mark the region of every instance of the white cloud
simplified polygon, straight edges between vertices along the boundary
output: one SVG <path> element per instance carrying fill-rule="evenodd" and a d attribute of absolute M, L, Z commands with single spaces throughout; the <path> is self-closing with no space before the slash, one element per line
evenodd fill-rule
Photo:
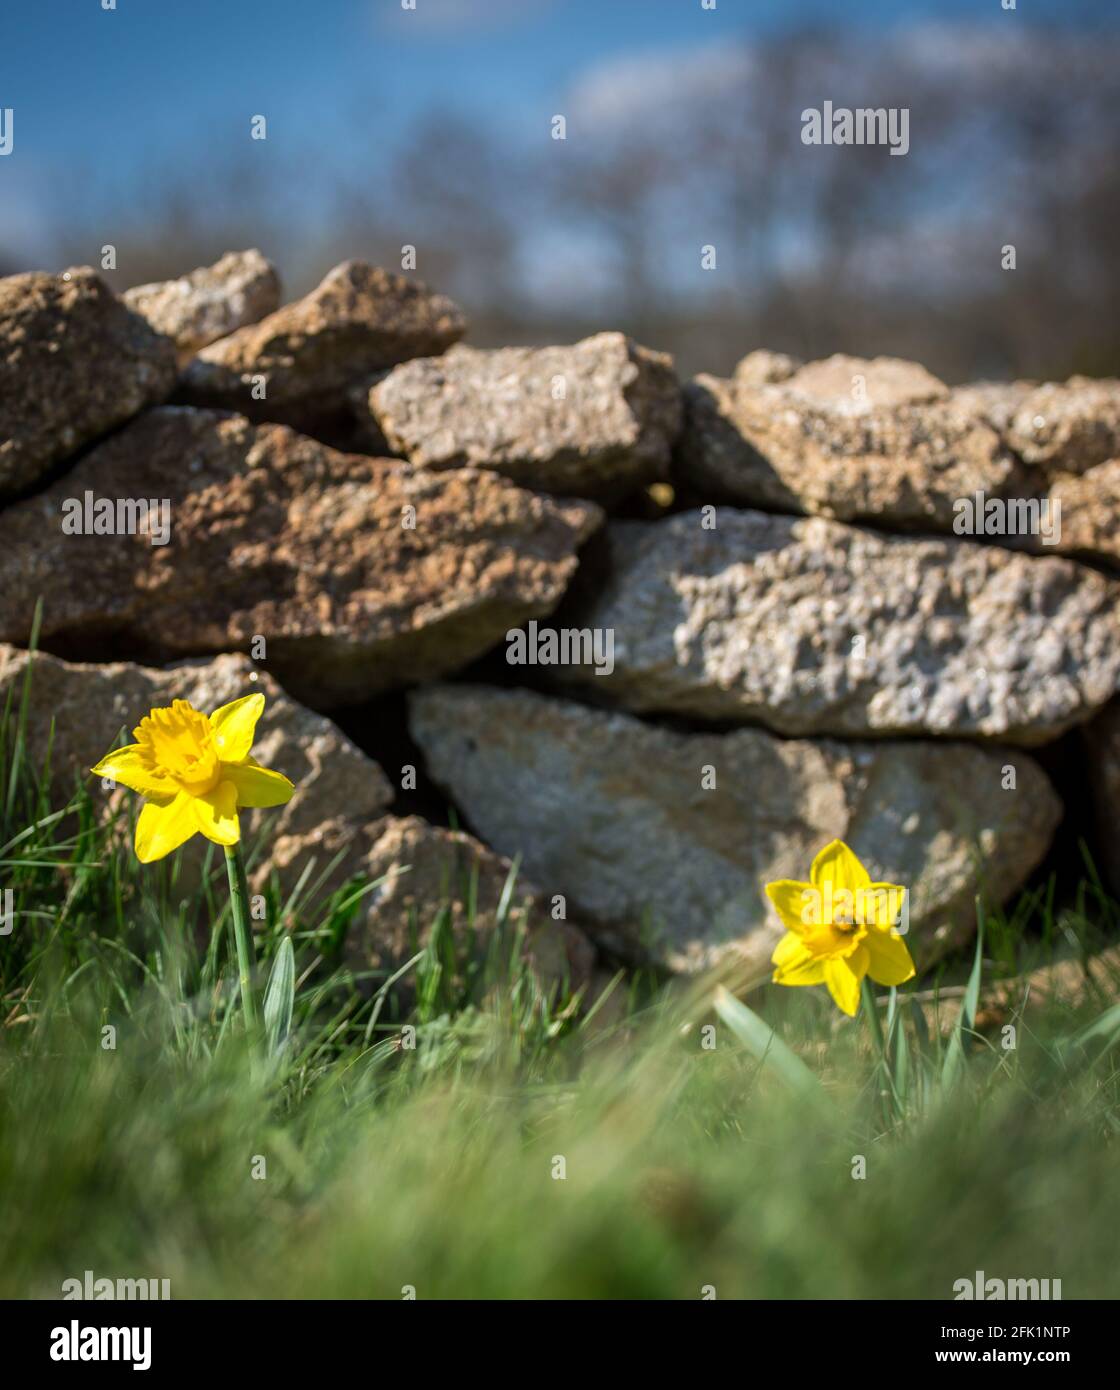
<path fill-rule="evenodd" d="M 1025 77 L 1059 71 L 1063 63 L 1073 63 L 1084 75 L 1105 75 L 1114 70 L 1118 52 L 1115 36 L 1043 30 L 1017 24 L 933 21 L 897 29 L 890 42 L 898 61 L 919 76 L 947 76 L 989 87 L 997 83 L 1022 83 Z"/>
<path fill-rule="evenodd" d="M 657 121 L 685 109 L 691 109 L 744 89 L 756 70 L 756 56 L 744 45 L 708 45 L 687 50 L 659 49 L 610 60 L 588 69 L 573 86 L 568 103 L 575 118 L 598 127 L 617 127 Z"/>

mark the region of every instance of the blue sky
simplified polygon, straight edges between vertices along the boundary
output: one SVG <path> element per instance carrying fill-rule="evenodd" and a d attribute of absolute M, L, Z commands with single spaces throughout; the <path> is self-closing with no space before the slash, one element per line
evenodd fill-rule
<path fill-rule="evenodd" d="M 268 116 L 268 158 L 290 187 L 346 162 L 348 147 L 372 133 L 388 147 L 411 121 L 429 109 L 450 107 L 513 132 L 542 130 L 576 85 L 634 55 L 684 54 L 797 22 L 823 21 L 857 27 L 959 18 L 997 23 L 1078 22 L 1110 12 L 1103 0 L 1022 0 L 1015 16 L 1001 13 L 999 0 L 720 0 L 714 11 L 702 9 L 701 0 L 416 0 L 416 11 L 403 11 L 400 0 L 118 0 L 115 12 L 102 10 L 102 0 L 4 0 L 0 8 L 0 106 L 15 109 L 14 154 L 0 160 L 0 241 L 21 247 L 48 237 L 52 220 L 65 216 L 68 189 L 112 206 L 139 196 L 155 169 L 219 164 L 222 156 L 245 146 L 252 115 Z"/>
<path fill-rule="evenodd" d="M 1016 16 L 1001 16 L 998 0 L 862 0 L 838 6 L 837 0 L 717 0 L 716 11 L 704 11 L 699 0 L 417 0 L 415 12 L 402 12 L 400 0 L 117 0 L 116 12 L 104 12 L 100 0 L 5 0 L 0 10 L 0 103 L 19 112 L 19 156 L 58 173 L 76 161 L 109 175 L 123 174 L 149 157 L 173 157 L 206 141 L 243 138 L 250 114 L 267 113 L 271 138 L 313 141 L 324 158 L 345 158 L 345 137 L 354 122 L 374 119 L 390 136 L 408 119 L 432 104 L 453 104 L 488 119 L 526 122 L 550 115 L 586 70 L 635 51 L 695 47 L 800 21 L 826 20 L 856 26 L 958 17 L 1012 23 L 1070 21 L 1108 9 L 1096 0 L 1024 0 Z"/>

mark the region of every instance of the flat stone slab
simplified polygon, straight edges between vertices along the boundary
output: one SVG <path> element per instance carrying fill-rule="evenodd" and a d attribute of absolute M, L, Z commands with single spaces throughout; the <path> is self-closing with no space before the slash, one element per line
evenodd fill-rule
<path fill-rule="evenodd" d="M 1013 894 L 1044 855 L 1062 810 L 1048 780 L 1028 755 L 956 742 L 861 742 L 785 740 L 758 729 L 685 735 L 616 713 L 531 693 L 468 684 L 421 688 L 410 696 L 410 725 L 434 780 L 453 797 L 472 829 L 505 855 L 522 855 L 525 872 L 549 895 L 560 893 L 610 948 L 638 958 L 647 953 L 665 968 L 688 973 L 736 959 L 766 974 L 772 948 L 783 932 L 763 892 L 769 879 L 806 878 L 814 854 L 834 837 L 846 840 L 878 880 L 904 885 L 911 896 L 909 945 L 922 966 L 974 933 L 979 849 L 984 892 L 993 904 Z"/>
<path fill-rule="evenodd" d="M 0 640 L 26 643 L 37 598 L 44 597 L 43 645 L 68 656 L 165 661 L 235 649 L 259 656 L 293 694 L 318 709 L 353 703 L 389 688 L 456 670 L 501 641 L 509 629 L 553 610 L 577 567 L 577 549 L 601 520 L 593 502 L 561 501 L 528 492 L 494 474 L 471 469 L 437 473 L 397 460 L 343 454 L 280 425 L 254 426 L 240 416 L 167 406 L 148 413 L 95 450 L 52 488 L 0 513 Z M 154 499 L 156 506 L 136 534 L 119 532 L 134 521 L 120 500 Z M 95 504 L 104 500 L 112 533 L 98 534 Z M 159 540 L 165 500 L 168 532 Z"/>
<path fill-rule="evenodd" d="M 892 528 L 952 533 L 957 499 L 981 491 L 994 498 L 1023 494 L 1030 477 L 974 402 L 964 402 L 918 364 L 887 358 L 869 360 L 838 356 L 786 373 L 785 361 L 772 354 L 753 354 L 741 363 L 732 381 L 701 374 L 685 387 L 686 421 L 678 452 L 677 482 L 697 498 L 851 521 L 870 520 Z"/>
<path fill-rule="evenodd" d="M 554 493 L 615 501 L 637 487 L 664 478 L 681 417 L 680 390 L 669 356 L 640 347 L 621 334 L 607 331 L 570 346 L 482 350 L 458 345 L 442 356 L 420 358 L 395 368 L 370 388 L 365 399 L 368 412 L 395 451 L 422 465 L 437 468 L 472 466 L 495 469 L 523 485 Z"/>
<path fill-rule="evenodd" d="M 615 522 L 608 527 L 609 577 L 603 589 L 565 617 L 565 623 L 614 633 L 614 665 L 607 675 L 590 664 L 553 668 L 556 678 L 588 687 L 633 711 L 673 713 L 715 721 L 756 722 L 786 734 L 969 736 L 1029 745 L 1046 742 L 1090 716 L 1112 696 L 1120 682 L 1120 589 L 1116 582 L 1064 558 L 1031 556 L 968 541 L 898 537 L 817 518 L 795 518 L 721 508 L 682 513 L 657 522 Z"/>

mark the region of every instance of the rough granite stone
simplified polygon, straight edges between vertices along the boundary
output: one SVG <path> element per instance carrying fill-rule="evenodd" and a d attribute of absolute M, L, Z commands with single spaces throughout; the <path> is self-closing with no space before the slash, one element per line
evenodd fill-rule
<path fill-rule="evenodd" d="M 669 356 L 640 347 L 620 333 L 606 331 L 568 347 L 477 349 L 457 345 L 442 357 L 424 357 L 396 367 L 368 390 L 368 410 L 393 449 L 419 465 L 444 469 L 469 465 L 497 470 L 520 484 L 550 492 L 614 501 L 640 486 L 666 477 L 671 445 L 681 426 L 680 390 Z"/>
<path fill-rule="evenodd" d="M 1120 895 L 1120 699 L 1111 703 L 1081 731 L 1090 775 L 1089 780 L 1093 814 L 1098 840 L 1103 852 L 1098 868 L 1114 893 Z"/>
<path fill-rule="evenodd" d="M 390 816 L 359 826 L 350 816 L 325 819 L 311 833 L 280 837 L 273 847 L 271 858 L 284 882 L 296 883 L 310 861 L 322 893 L 334 892 L 358 875 L 381 884 L 363 899 L 346 937 L 346 962 L 357 972 L 387 972 L 398 968 L 430 940 L 431 929 L 442 909 L 448 909 L 447 923 L 463 945 L 473 930 L 473 945 L 480 956 L 489 946 L 512 865 L 510 860 L 493 852 L 469 834 L 432 825 L 417 816 Z M 587 987 L 597 956 L 585 933 L 573 923 L 552 920 L 539 892 L 518 872 L 505 918 L 507 934 L 526 931 L 526 953 L 546 984 L 565 979 L 573 990 Z M 324 879 L 322 874 L 341 851 L 341 857 Z"/>
<path fill-rule="evenodd" d="M 149 405 L 166 397 L 175 383 L 174 345 L 123 305 L 92 270 L 84 266 L 57 275 L 35 272 L 0 279 L 0 499 L 32 487 L 50 467 Z"/>
<path fill-rule="evenodd" d="M 608 528 L 610 577 L 605 587 L 564 620 L 580 627 L 611 629 L 615 633 L 614 672 L 597 675 L 593 666 L 557 668 L 558 677 L 585 685 L 637 712 L 659 711 L 708 719 L 758 722 L 785 734 L 977 736 L 1030 745 L 1049 741 L 1105 704 L 1120 684 L 1120 586 L 1066 558 L 1029 556 L 970 541 L 895 537 L 818 518 L 797 519 L 720 507 L 715 529 L 705 530 L 703 511 L 682 513 L 658 522 L 616 522 Z"/>
<path fill-rule="evenodd" d="M 1025 462 L 1049 472 L 1082 473 L 1120 455 L 1120 380 L 1074 376 L 1064 383 L 1046 383 L 1024 394 L 1011 414 L 1005 428 L 1007 442 Z"/>
<path fill-rule="evenodd" d="M 345 410 L 347 387 L 410 358 L 443 352 L 463 335 L 467 324 L 460 310 L 448 297 L 430 292 L 422 283 L 357 261 L 347 261 L 334 268 L 315 290 L 257 323 L 240 329 L 203 349 L 185 368 L 177 399 L 189 404 L 237 410 L 251 418 L 297 424 Z M 254 378 L 264 378 L 265 400 L 254 397 Z"/>
<path fill-rule="evenodd" d="M 342 454 L 279 425 L 254 426 L 240 416 L 167 406 L 148 413 L 93 451 L 76 471 L 45 492 L 0 512 L 0 640 L 26 643 L 36 599 L 44 596 L 43 643 L 63 655 L 164 661 L 227 650 L 251 651 L 256 637 L 266 639 L 267 666 L 296 697 L 321 709 L 360 700 L 387 688 L 453 671 L 500 641 L 508 629 L 553 610 L 577 565 L 576 550 L 602 518 L 594 503 L 555 500 L 525 491 L 491 473 L 468 469 L 436 474 L 401 461 Z M 170 543 L 153 546 L 150 534 L 63 534 L 63 503 L 91 498 L 169 499 Z"/>
<path fill-rule="evenodd" d="M 835 413 L 844 419 L 854 416 L 873 416 L 878 412 L 947 399 L 950 393 L 946 385 L 918 363 L 889 357 L 866 359 L 840 354 L 799 366 L 785 381 L 789 393 L 812 409 Z"/>
<path fill-rule="evenodd" d="M 449 926 L 457 934 L 466 932 L 469 918 L 465 905 L 472 877 L 476 874 L 475 925 L 480 949 L 486 946 L 511 864 L 466 834 L 387 814 L 394 792 L 381 768 L 326 718 L 299 705 L 245 656 L 230 653 L 161 670 L 127 663 L 79 664 L 0 645 L 0 701 L 20 698 L 29 660 L 33 664 L 27 736 L 31 760 L 41 766 L 50 747 L 53 795 L 63 805 L 82 781 L 108 814 L 125 800 L 140 805 L 140 798 L 122 789 L 104 789 L 88 772 L 122 733 L 125 742 L 148 710 L 184 698 L 206 713 L 243 695 L 258 692 L 267 696 L 253 751 L 259 762 L 284 773 L 296 786 L 291 800 L 281 807 L 241 812 L 244 843 L 259 851 L 250 875 L 255 892 L 275 873 L 285 896 L 295 891 L 306 868 L 311 867 L 302 892 L 317 903 L 358 876 L 386 880 L 363 899 L 348 928 L 344 955 L 356 970 L 387 970 L 404 962 L 427 938 L 441 908 L 450 907 Z M 577 925 L 551 920 L 538 893 L 520 874 L 511 901 L 508 929 L 527 928 L 527 953 L 545 984 L 566 978 L 574 989 L 586 985 L 595 964 L 595 950 Z M 193 874 L 201 870 L 207 842 L 197 836 L 182 849 Z"/>
<path fill-rule="evenodd" d="M 181 364 L 188 360 L 201 349 L 243 327 L 256 323 L 279 308 L 281 283 L 274 268 L 258 249 L 227 253 L 211 266 L 201 267 L 177 279 L 132 287 L 121 296 L 125 304 L 160 332 L 174 340 Z"/>
<path fill-rule="evenodd" d="M 683 735 L 633 718 L 523 691 L 458 685 L 423 688 L 410 695 L 411 727 L 432 778 L 454 798 L 472 828 L 503 854 L 522 854 L 525 871 L 549 894 L 562 893 L 605 945 L 636 957 L 648 950 L 656 962 L 675 971 L 696 971 L 734 959 L 764 973 L 781 930 L 764 896 L 764 883 L 781 877 L 806 878 L 814 854 L 832 838 L 843 838 L 877 878 L 910 888 L 910 949 L 925 966 L 975 931 L 974 895 L 982 889 L 992 904 L 1012 895 L 1043 856 L 1062 809 L 1045 776 L 1028 755 L 956 742 L 861 742 L 784 740 L 758 729 Z M 1015 790 L 1005 789 L 1007 766 L 1015 767 Z"/>
<path fill-rule="evenodd" d="M 1028 475 L 976 408 L 964 409 L 948 388 L 918 365 L 889 358 L 868 360 L 838 356 L 809 364 L 778 380 L 766 379 L 765 362 L 754 373 L 743 362 L 734 381 L 701 375 L 685 387 L 685 426 L 678 449 L 676 482 L 702 500 L 726 501 L 844 520 L 876 520 L 889 527 L 951 532 L 956 499 L 983 491 L 987 496 L 1021 495 Z"/>
<path fill-rule="evenodd" d="M 1051 476 L 1046 496 L 1051 505 L 1051 516 L 1060 523 L 1060 539 L 1053 548 L 1061 553 L 1074 555 L 1113 567 L 1120 566 L 1120 458 L 1114 458 L 1079 473 L 1056 473 Z"/>
<path fill-rule="evenodd" d="M 28 652 L 0 644 L 0 703 L 12 690 L 17 701 L 29 659 L 32 663 L 30 713 L 27 730 L 31 758 L 40 765 L 50 741 L 52 784 L 57 798 L 69 798 L 80 780 L 92 787 L 95 798 L 109 795 L 87 773 L 107 753 L 123 730 L 124 742 L 133 742 L 132 730 L 151 709 L 184 698 L 206 713 L 236 698 L 259 691 L 266 696 L 266 708 L 257 729 L 254 755 L 259 762 L 284 773 L 297 787 L 292 799 L 282 807 L 246 812 L 243 832 L 248 843 L 262 826 L 273 837 L 304 837 L 344 806 L 350 822 L 359 823 L 385 815 L 394 793 L 380 766 L 353 745 L 332 722 L 291 700 L 267 671 L 258 668 L 245 656 L 231 653 L 162 670 L 123 662 L 91 664 L 65 662 L 40 651 L 30 658 Z"/>
<path fill-rule="evenodd" d="M 982 381 L 952 388 L 952 396 L 959 409 L 966 414 L 977 414 L 987 421 L 1005 440 L 1013 418 L 1026 397 L 1037 388 L 1038 382 L 1018 380 L 1009 382 Z"/>
<path fill-rule="evenodd" d="M 788 355 L 759 348 L 742 358 L 734 369 L 733 377 L 737 384 L 747 387 L 778 383 L 786 380 L 804 366 L 803 362 Z"/>

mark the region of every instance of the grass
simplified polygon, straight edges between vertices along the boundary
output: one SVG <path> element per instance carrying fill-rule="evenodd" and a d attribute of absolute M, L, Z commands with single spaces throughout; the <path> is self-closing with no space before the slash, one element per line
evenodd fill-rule
<path fill-rule="evenodd" d="M 540 990 L 507 926 L 481 957 L 450 931 L 447 911 L 402 973 L 408 1004 L 386 978 L 356 977 L 343 965 L 339 947 L 369 883 L 323 897 L 312 874 L 288 897 L 273 884 L 257 949 L 273 1041 L 266 1066 L 252 1066 L 243 1036 L 221 853 L 194 869 L 179 855 L 145 869 L 130 854 L 130 807 L 103 821 L 80 784 L 66 805 L 53 805 L 47 768 L 30 766 L 22 735 L 25 701 L 11 700 L 0 721 L 0 887 L 12 889 L 19 917 L 0 947 L 0 1297 L 57 1297 L 66 1277 L 170 1278 L 173 1297 L 351 1297 L 602 1298 L 779 1298 L 952 1297 L 953 1282 L 981 1268 L 996 1277 L 1061 1278 L 1064 1298 L 1116 1296 L 1119 980 L 1075 1005 L 1015 1006 L 1016 1047 L 976 1030 L 984 982 L 1063 952 L 1085 953 L 1116 932 L 1116 909 L 1091 871 L 1062 912 L 1049 885 L 1004 913 L 982 912 L 983 947 L 967 965 L 955 1028 L 943 1036 L 934 1009 L 916 1002 L 929 980 L 883 998 L 869 1020 L 842 1021 L 822 991 L 768 989 L 745 1005 L 705 983 L 671 987 L 621 980 L 605 1005 Z"/>

